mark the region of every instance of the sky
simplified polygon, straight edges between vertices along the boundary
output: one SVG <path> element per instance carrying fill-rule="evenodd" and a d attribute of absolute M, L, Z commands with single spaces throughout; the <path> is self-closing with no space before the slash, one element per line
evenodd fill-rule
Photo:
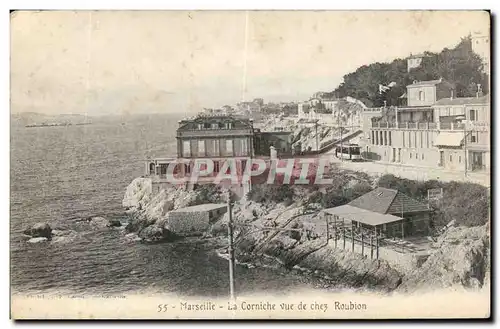
<path fill-rule="evenodd" d="M 233 105 L 240 101 L 261 98 L 266 102 L 305 100 L 318 91 L 332 91 L 338 86 L 344 75 L 372 62 L 386 62 L 424 51 L 439 51 L 445 47 L 453 47 L 465 36 L 474 31 L 489 34 L 489 15 L 485 12 L 473 11 L 237 11 L 21 11 L 11 14 L 11 112 L 39 112 L 49 114 L 69 113 L 95 115 L 135 113 L 197 112 L 206 107 L 219 107 L 226 104 Z"/>

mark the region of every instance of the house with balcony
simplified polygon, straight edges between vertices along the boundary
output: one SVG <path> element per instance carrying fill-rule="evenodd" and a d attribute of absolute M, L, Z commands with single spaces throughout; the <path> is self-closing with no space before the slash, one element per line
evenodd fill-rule
<path fill-rule="evenodd" d="M 442 131 L 441 139 L 450 138 L 461 139 L 461 143 L 463 148 L 466 153 L 466 165 L 468 171 L 490 171 L 490 112 L 489 95 L 483 96 L 479 90 L 476 97 L 458 98 L 445 98 L 438 101 L 434 106 L 434 113 L 437 123 Z M 450 154 L 446 154 L 445 146 L 437 145 L 440 146 L 440 159 L 445 163 Z M 448 137 L 443 133 L 448 130 Z M 439 141 L 437 144 L 447 144 Z M 460 132 L 461 128 L 466 132 Z M 465 140 L 463 137 L 464 133 L 466 136 Z"/>
<path fill-rule="evenodd" d="M 401 107 L 385 108 L 381 110 L 381 116 L 372 117 L 371 128 L 367 131 L 363 153 L 364 157 L 373 160 L 419 166 L 438 167 L 453 171 L 471 171 L 480 170 L 489 171 L 489 101 L 487 97 L 478 95 L 474 98 L 454 98 L 454 87 L 441 79 L 430 81 L 416 82 L 406 87 L 407 106 Z"/>
<path fill-rule="evenodd" d="M 153 192 L 157 193 L 164 187 L 172 183 L 170 175 L 175 179 L 182 179 L 186 181 L 179 184 L 188 186 L 194 172 L 195 160 L 210 159 L 213 163 L 213 171 L 208 175 L 199 176 L 196 180 L 196 184 L 212 183 L 224 168 L 224 164 L 231 160 L 232 167 L 231 172 L 236 172 L 238 179 L 237 183 L 227 180 L 222 180 L 222 185 L 229 187 L 237 194 L 242 195 L 249 191 L 251 184 L 250 180 L 245 181 L 244 174 L 248 161 L 256 155 L 268 161 L 271 146 L 281 155 L 291 155 L 292 133 L 283 131 L 263 132 L 254 127 L 252 119 L 230 115 L 216 114 L 198 114 L 197 116 L 179 121 L 179 125 L 176 133 L 177 145 L 177 155 L 171 157 L 147 159 L 145 163 L 145 176 L 152 178 Z M 170 165 L 174 168 L 172 172 L 168 172 Z M 206 169 L 202 163 L 200 170 Z"/>
<path fill-rule="evenodd" d="M 241 177 L 249 158 L 255 157 L 253 120 L 229 115 L 217 114 L 198 114 L 197 117 L 180 120 L 176 135 L 177 143 L 177 153 L 176 157 L 146 159 L 145 176 L 153 178 L 153 191 L 159 192 L 163 184 L 169 184 L 167 177 L 167 170 L 171 164 L 175 165 L 173 172 L 174 178 L 189 178 L 193 172 L 195 159 L 211 159 L 214 164 L 213 173 L 209 176 L 198 178 L 196 183 L 211 183 L 219 173 L 224 163 L 228 159 L 233 160 L 239 177 Z"/>

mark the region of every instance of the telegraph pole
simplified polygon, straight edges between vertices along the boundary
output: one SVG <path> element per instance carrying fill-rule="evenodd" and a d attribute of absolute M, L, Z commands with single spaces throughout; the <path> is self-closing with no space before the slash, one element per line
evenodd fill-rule
<path fill-rule="evenodd" d="M 229 257 L 229 271 L 230 291 L 230 295 L 231 303 L 235 301 L 234 277 L 234 265 L 235 261 L 234 252 L 233 227 L 232 212 L 231 197 L 231 193 L 228 189 L 227 196 L 227 209 L 229 218 L 228 223 L 228 233 L 229 245 L 228 249 Z"/>
<path fill-rule="evenodd" d="M 467 157 L 467 129 L 466 131 L 467 120 L 464 120 L 463 126 L 464 140 L 464 164 L 465 166 L 464 171 L 464 175 L 467 176 L 467 169 L 468 164 Z M 466 113 L 465 115 L 467 115 Z"/>

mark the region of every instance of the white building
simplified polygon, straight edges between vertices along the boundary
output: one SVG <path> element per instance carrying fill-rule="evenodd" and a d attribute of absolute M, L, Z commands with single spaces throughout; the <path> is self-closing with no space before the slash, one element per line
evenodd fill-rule
<path fill-rule="evenodd" d="M 474 32 L 471 36 L 472 48 L 473 52 L 480 56 L 483 62 L 484 68 L 484 72 L 489 73 L 489 69 L 490 47 L 490 40 L 489 35 L 478 32 Z"/>

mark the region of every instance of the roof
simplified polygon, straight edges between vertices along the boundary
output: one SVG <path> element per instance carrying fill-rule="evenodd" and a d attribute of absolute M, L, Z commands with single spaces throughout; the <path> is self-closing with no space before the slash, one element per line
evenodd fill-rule
<path fill-rule="evenodd" d="M 436 140 L 433 145 L 439 146 L 460 147 L 462 144 L 464 137 L 464 133 L 461 131 L 457 132 L 440 132 L 436 139 Z"/>
<path fill-rule="evenodd" d="M 429 106 L 408 106 L 406 107 L 396 107 L 396 108 L 398 112 L 402 112 L 409 111 L 407 112 L 416 111 L 433 111 L 433 107 Z"/>
<path fill-rule="evenodd" d="M 365 194 L 350 202 L 349 205 L 374 212 L 384 214 L 389 214 L 409 212 L 427 211 L 429 210 L 427 205 L 419 202 L 411 198 L 397 190 L 379 187 Z"/>
<path fill-rule="evenodd" d="M 426 57 L 426 55 L 422 53 L 418 54 L 411 55 L 407 58 L 421 58 Z"/>
<path fill-rule="evenodd" d="M 443 79 L 436 79 L 438 80 L 419 81 L 415 81 L 411 84 L 407 85 L 407 89 L 408 88 L 416 86 L 420 87 L 421 86 L 432 86 L 437 85 L 442 83 L 451 86 L 453 86 L 453 84 Z"/>
<path fill-rule="evenodd" d="M 354 221 L 373 226 L 375 226 L 395 222 L 403 220 L 401 218 L 393 215 L 387 214 L 382 214 L 359 208 L 349 205 L 343 205 L 338 207 L 326 209 L 323 211 L 326 213 L 339 216 L 350 221 Z"/>
<path fill-rule="evenodd" d="M 486 95 L 485 96 L 477 97 L 472 97 L 450 98 L 445 98 L 438 100 L 435 104 L 435 106 L 458 105 L 462 105 L 479 104 L 488 104 L 489 102 L 489 97 L 490 96 Z"/>
<path fill-rule="evenodd" d="M 194 212 L 209 211 L 224 208 L 228 207 L 227 206 L 226 204 L 218 204 L 211 203 L 207 204 L 204 204 L 187 207 L 182 208 L 170 211 L 173 212 L 177 212 L 175 213 L 184 212 Z"/>

